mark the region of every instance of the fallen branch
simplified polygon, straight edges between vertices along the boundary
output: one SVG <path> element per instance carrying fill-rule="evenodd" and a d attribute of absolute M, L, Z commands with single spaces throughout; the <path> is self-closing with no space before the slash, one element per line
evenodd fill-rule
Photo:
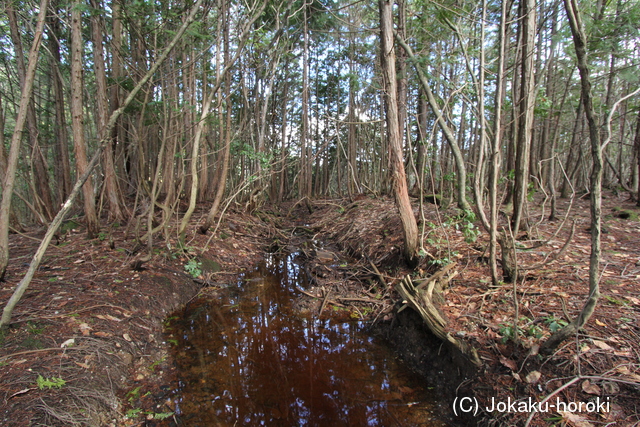
<path fill-rule="evenodd" d="M 379 304 L 386 304 L 382 301 L 368 298 L 347 297 L 339 297 L 338 299 L 341 301 L 353 301 L 370 303 Z"/>

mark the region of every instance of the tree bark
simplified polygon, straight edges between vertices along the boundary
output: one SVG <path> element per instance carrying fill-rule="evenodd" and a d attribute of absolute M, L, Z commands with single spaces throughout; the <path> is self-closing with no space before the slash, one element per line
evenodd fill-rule
<path fill-rule="evenodd" d="M 459 208 L 464 211 L 466 210 L 471 211 L 471 207 L 466 199 L 466 169 L 463 155 L 459 145 L 457 142 L 453 131 L 447 123 L 432 91 L 428 80 L 420 68 L 411 48 L 397 35 L 396 39 L 406 52 L 408 56 L 413 62 L 422 87 L 425 91 L 429 105 L 436 116 L 436 120 L 452 152 L 454 159 L 457 175 L 457 203 Z"/>
<path fill-rule="evenodd" d="M 226 123 L 224 127 L 224 146 L 221 161 L 221 168 L 215 197 L 204 224 L 200 227 L 199 231 L 203 234 L 213 225 L 224 195 L 229 167 L 231 139 L 231 114 L 232 106 L 230 100 L 230 91 L 231 79 L 228 72 L 238 59 L 244 47 L 246 41 L 253 25 L 265 9 L 266 3 L 262 2 L 260 8 L 253 13 L 252 17 L 246 24 L 243 29 L 238 41 L 239 45 L 233 57 L 230 57 L 229 46 L 229 30 L 228 25 L 225 26 L 224 37 L 225 66 L 220 72 L 216 79 L 216 85 L 209 96 L 213 96 L 219 89 L 223 82 L 225 82 L 225 97 L 227 101 Z M 224 6 L 227 14 L 228 9 Z"/>
<path fill-rule="evenodd" d="M 413 266 L 417 265 L 419 237 L 417 223 L 410 203 L 404 166 L 401 134 L 398 111 L 397 85 L 393 28 L 392 2 L 388 0 L 379 0 L 380 25 L 381 37 L 381 62 L 385 92 L 386 110 L 387 134 L 389 149 L 391 182 L 395 200 L 399 212 L 404 234 L 404 257 L 408 264 Z"/>
<path fill-rule="evenodd" d="M 88 164 L 84 134 L 83 101 L 83 52 L 81 10 L 81 3 L 77 0 L 71 3 L 71 101 L 72 129 L 78 177 L 82 175 L 88 170 Z M 88 180 L 83 186 L 84 209 L 88 238 L 92 239 L 96 237 L 99 231 L 99 223 L 96 211 L 94 189 L 92 181 Z"/>
<path fill-rule="evenodd" d="M 534 107 L 536 96 L 534 73 L 534 57 L 533 52 L 535 45 L 536 19 L 536 7 L 535 0 L 520 0 L 520 19 L 521 67 L 520 86 L 517 110 L 519 118 L 517 130 L 517 139 L 515 157 L 514 207 L 512 221 L 513 235 L 517 236 L 523 219 L 528 192 L 530 160 L 530 154 L 533 131 Z"/>
<path fill-rule="evenodd" d="M 634 141 L 634 146 L 636 154 L 635 155 L 637 161 L 637 165 L 636 165 L 639 179 L 640 181 L 640 110 L 639 110 L 636 123 L 636 127 Z M 640 206 L 640 185 L 639 183 L 637 190 L 636 198 L 636 202 L 637 206 Z"/>

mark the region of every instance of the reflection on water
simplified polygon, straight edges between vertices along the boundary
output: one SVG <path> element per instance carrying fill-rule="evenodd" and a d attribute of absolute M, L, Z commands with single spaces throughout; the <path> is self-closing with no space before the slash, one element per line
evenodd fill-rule
<path fill-rule="evenodd" d="M 173 349 L 173 358 L 178 370 L 179 389 L 175 391 L 176 413 L 185 426 L 231 425 L 336 426 L 444 425 L 430 413 L 436 407 L 424 387 L 399 367 L 391 352 L 363 331 L 363 325 L 348 318 L 319 319 L 296 314 L 292 309 L 292 300 L 296 298 L 296 286 L 306 287 L 304 273 L 294 261 L 294 256 L 282 257 L 270 256 L 259 268 L 223 291 L 218 300 L 202 299 L 190 304 L 178 320 L 174 320 L 167 332 L 168 338 L 179 342 Z"/>

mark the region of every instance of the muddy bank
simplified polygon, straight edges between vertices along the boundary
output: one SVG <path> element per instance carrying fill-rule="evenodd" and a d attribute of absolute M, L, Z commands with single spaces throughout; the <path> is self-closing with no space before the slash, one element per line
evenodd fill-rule
<path fill-rule="evenodd" d="M 477 420 L 469 414 L 454 414 L 452 404 L 456 398 L 470 397 L 474 396 L 471 384 L 478 374 L 478 369 L 458 350 L 444 343 L 430 332 L 425 326 L 422 318 L 414 310 L 405 310 L 394 317 L 392 321 L 381 322 L 372 328 L 372 332 L 386 340 L 397 355 L 407 366 L 427 383 L 434 387 L 437 394 L 443 397 L 439 415 L 446 419 L 452 426 L 476 425 Z"/>

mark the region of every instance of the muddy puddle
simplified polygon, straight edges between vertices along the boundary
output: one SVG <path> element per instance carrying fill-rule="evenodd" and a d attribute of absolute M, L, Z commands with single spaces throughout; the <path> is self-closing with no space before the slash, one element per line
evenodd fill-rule
<path fill-rule="evenodd" d="M 247 274 L 221 291 L 218 299 L 197 299 L 172 316 L 165 339 L 172 344 L 172 361 L 177 367 L 179 387 L 172 392 L 176 415 L 182 425 L 193 426 L 235 425 L 302 426 L 445 426 L 436 414 L 442 413 L 442 407 L 428 385 L 401 366 L 389 348 L 380 340 L 367 333 L 367 325 L 352 318 L 349 312 L 334 313 L 322 319 L 297 312 L 293 309 L 295 298 L 301 298 L 297 288 L 305 289 L 307 282 L 305 274 L 295 261 L 295 255 L 283 256 L 270 255 L 256 271 Z"/>

